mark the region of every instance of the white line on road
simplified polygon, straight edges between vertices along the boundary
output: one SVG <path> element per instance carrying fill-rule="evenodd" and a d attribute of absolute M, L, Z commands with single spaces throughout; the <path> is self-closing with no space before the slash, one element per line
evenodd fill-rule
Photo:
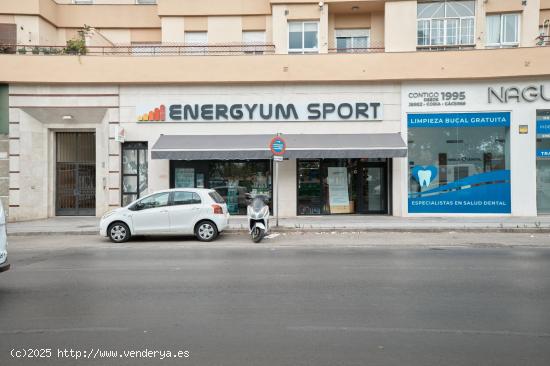
<path fill-rule="evenodd" d="M 310 332 L 321 331 L 361 332 L 384 333 L 424 333 L 447 334 L 470 335 L 488 335 L 509 336 L 532 337 L 550 338 L 550 333 L 523 332 L 504 330 L 497 330 L 493 331 L 489 330 L 447 329 L 415 328 L 388 328 L 366 327 L 354 327 L 332 326 L 290 326 L 286 329 L 293 331 L 306 331 Z"/>
<path fill-rule="evenodd" d="M 125 332 L 130 330 L 127 328 L 105 327 L 88 327 L 86 328 L 61 328 L 39 329 L 11 330 L 0 330 L 0 335 L 19 334 L 24 334 L 47 333 L 54 333 L 77 332 Z"/>

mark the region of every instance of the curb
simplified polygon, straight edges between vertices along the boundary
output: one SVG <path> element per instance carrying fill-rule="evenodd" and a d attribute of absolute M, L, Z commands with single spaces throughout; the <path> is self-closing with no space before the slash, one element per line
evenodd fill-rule
<path fill-rule="evenodd" d="M 376 233 L 448 233 L 452 232 L 461 233 L 528 233 L 533 234 L 550 233 L 550 227 L 546 228 L 512 228 L 492 228 L 488 227 L 484 228 L 470 228 L 466 227 L 454 228 L 371 228 L 320 227 L 318 228 L 312 227 L 298 227 L 294 228 L 282 227 L 276 230 L 272 229 L 273 232 L 283 232 L 287 233 L 294 232 L 304 232 L 308 233 L 313 232 L 365 233 L 369 232 Z M 99 230 L 83 230 L 79 231 L 50 231 L 8 232 L 8 236 L 27 236 L 82 235 L 99 235 Z M 233 234 L 248 233 L 248 230 L 244 228 L 232 228 L 224 230 L 224 233 Z"/>

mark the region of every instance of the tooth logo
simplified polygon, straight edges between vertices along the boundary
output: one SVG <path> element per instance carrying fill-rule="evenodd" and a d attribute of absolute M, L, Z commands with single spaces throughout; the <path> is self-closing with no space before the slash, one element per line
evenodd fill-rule
<path fill-rule="evenodd" d="M 412 171 L 412 175 L 415 180 L 417 180 L 421 187 L 428 187 L 431 183 L 436 177 L 438 172 L 436 166 L 416 166 Z"/>
<path fill-rule="evenodd" d="M 427 188 L 431 182 L 431 176 L 432 174 L 430 170 L 419 170 L 418 173 L 419 182 L 421 186 L 426 186 Z"/>

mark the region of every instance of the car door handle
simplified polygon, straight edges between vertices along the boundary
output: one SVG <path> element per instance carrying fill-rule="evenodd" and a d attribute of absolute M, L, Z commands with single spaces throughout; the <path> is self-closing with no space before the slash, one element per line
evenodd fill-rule
<path fill-rule="evenodd" d="M 199 207 L 195 207 L 191 209 L 195 211 L 201 209 Z"/>
<path fill-rule="evenodd" d="M 168 210 L 161 210 L 160 213 L 168 213 Z"/>

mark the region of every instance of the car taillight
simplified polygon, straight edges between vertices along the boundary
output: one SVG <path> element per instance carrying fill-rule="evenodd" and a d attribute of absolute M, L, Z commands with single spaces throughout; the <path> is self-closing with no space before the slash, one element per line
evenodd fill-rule
<path fill-rule="evenodd" d="M 215 215 L 216 214 L 223 214 L 223 210 L 221 206 L 216 204 L 213 204 L 212 207 Z"/>

